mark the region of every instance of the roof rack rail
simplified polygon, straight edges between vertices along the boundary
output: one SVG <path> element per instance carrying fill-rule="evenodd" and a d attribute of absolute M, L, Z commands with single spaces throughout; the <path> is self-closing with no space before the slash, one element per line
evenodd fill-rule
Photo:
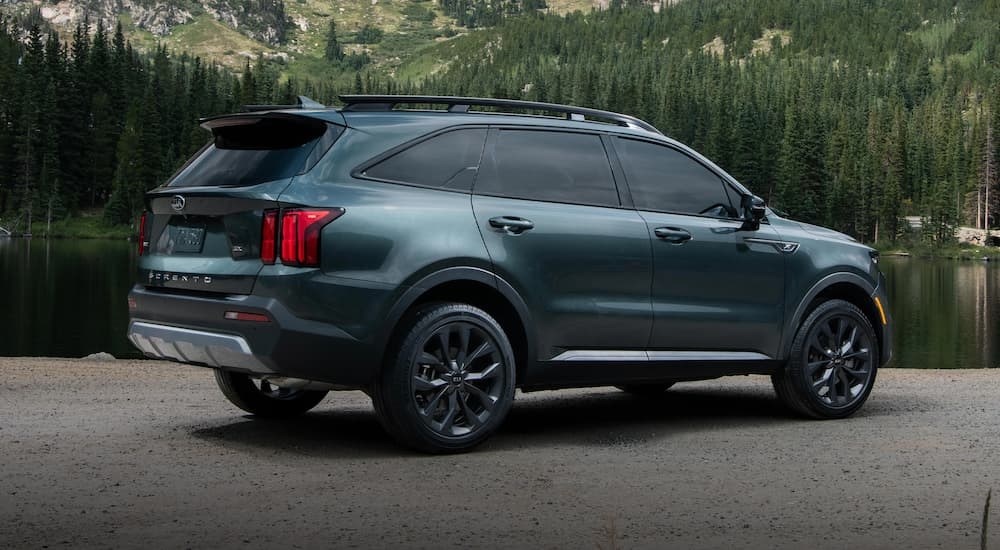
<path fill-rule="evenodd" d="M 307 97 L 301 95 L 297 97 L 297 103 L 292 105 L 243 105 L 240 112 L 253 112 L 292 109 L 324 109 L 328 107 Z"/>
<path fill-rule="evenodd" d="M 580 121 L 589 119 L 594 119 L 610 121 L 622 126 L 662 134 L 659 130 L 649 123 L 635 117 L 618 113 L 588 108 L 549 103 L 506 99 L 411 95 L 340 95 L 339 99 L 345 104 L 343 111 L 392 111 L 397 105 L 416 104 L 448 105 L 448 112 L 468 112 L 472 106 L 510 108 L 564 113 L 567 119 Z"/>

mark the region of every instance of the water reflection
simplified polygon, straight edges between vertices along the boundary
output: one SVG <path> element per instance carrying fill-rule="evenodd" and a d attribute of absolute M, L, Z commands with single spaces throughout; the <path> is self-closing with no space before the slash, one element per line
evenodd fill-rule
<path fill-rule="evenodd" d="M 881 266 L 888 280 L 888 293 L 895 322 L 895 367 L 924 368 L 992 368 L 1000 365 L 997 347 L 992 337 L 1000 327 L 997 315 L 1000 311 L 999 297 L 1000 271 L 996 265 L 986 262 L 967 262 L 910 258 L 885 258 Z"/>
<path fill-rule="evenodd" d="M 17 239 L 0 238 L 0 356 L 55 356 L 78 357 L 104 350 L 122 358 L 139 356 L 124 337 L 128 316 L 126 296 L 135 272 L 135 247 L 124 241 Z M 892 367 L 923 368 L 979 368 L 1000 366 L 1000 349 L 992 337 L 1000 333 L 1000 266 L 984 262 L 935 261 L 912 258 L 884 258 L 881 265 L 887 277 L 891 312 L 895 322 L 895 357 Z"/>
<path fill-rule="evenodd" d="M 120 357 L 139 356 L 124 337 L 128 313 L 125 299 L 135 268 L 133 248 L 125 241 L 18 239 L 0 238 L 0 355 L 61 356 L 77 357 L 101 351 L 109 352 Z"/>

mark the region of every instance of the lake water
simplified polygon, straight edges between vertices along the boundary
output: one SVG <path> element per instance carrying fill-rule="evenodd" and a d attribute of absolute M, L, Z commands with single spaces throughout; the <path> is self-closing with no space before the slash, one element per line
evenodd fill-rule
<path fill-rule="evenodd" d="M 134 245 L 126 241 L 90 240 L 22 239 L 0 238 L 0 356 L 34 356 L 79 357 L 102 351 L 121 357 L 136 357 L 141 356 L 125 338 L 128 316 L 126 297 L 134 276 L 135 266 Z"/>
<path fill-rule="evenodd" d="M 136 258 L 133 244 L 125 241 L 16 239 L 0 238 L 0 356 L 44 356 L 79 357 L 102 351 L 121 357 L 136 357 L 140 355 L 125 338 L 128 315 L 126 296 L 133 280 Z M 895 322 L 895 357 L 891 366 L 915 368 L 991 368 L 1000 366 L 1000 349 L 994 335 L 1000 335 L 1000 264 L 907 258 L 883 258 L 881 266 L 887 277 L 891 312 Z"/>

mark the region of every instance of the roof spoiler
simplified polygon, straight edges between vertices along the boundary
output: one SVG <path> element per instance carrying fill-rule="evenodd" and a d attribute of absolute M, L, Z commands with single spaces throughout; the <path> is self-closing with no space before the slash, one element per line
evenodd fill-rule
<path fill-rule="evenodd" d="M 297 103 L 292 105 L 243 105 L 239 111 L 244 113 L 251 112 L 280 110 L 293 109 L 326 109 L 326 106 L 307 97 L 301 95 L 297 97 Z"/>

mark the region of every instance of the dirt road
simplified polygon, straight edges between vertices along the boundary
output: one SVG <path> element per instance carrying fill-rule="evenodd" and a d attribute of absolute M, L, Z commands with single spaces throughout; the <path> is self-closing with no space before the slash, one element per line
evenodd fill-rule
<path fill-rule="evenodd" d="M 469 455 L 435 457 L 416 455 L 396 447 L 380 430 L 366 395 L 356 392 L 332 394 L 316 411 L 294 421 L 256 421 L 229 405 L 215 387 L 210 370 L 160 362 L 0 359 L 0 547 L 265 548 L 844 548 L 978 548 L 986 490 L 1000 491 L 1000 371 L 882 371 L 869 403 L 857 416 L 843 421 L 817 422 L 792 419 L 779 407 L 765 378 L 739 378 L 679 385 L 658 401 L 636 399 L 609 388 L 520 395 L 506 426 L 484 446 Z M 1000 494 L 994 494 L 991 547 L 1000 548 Z"/>

